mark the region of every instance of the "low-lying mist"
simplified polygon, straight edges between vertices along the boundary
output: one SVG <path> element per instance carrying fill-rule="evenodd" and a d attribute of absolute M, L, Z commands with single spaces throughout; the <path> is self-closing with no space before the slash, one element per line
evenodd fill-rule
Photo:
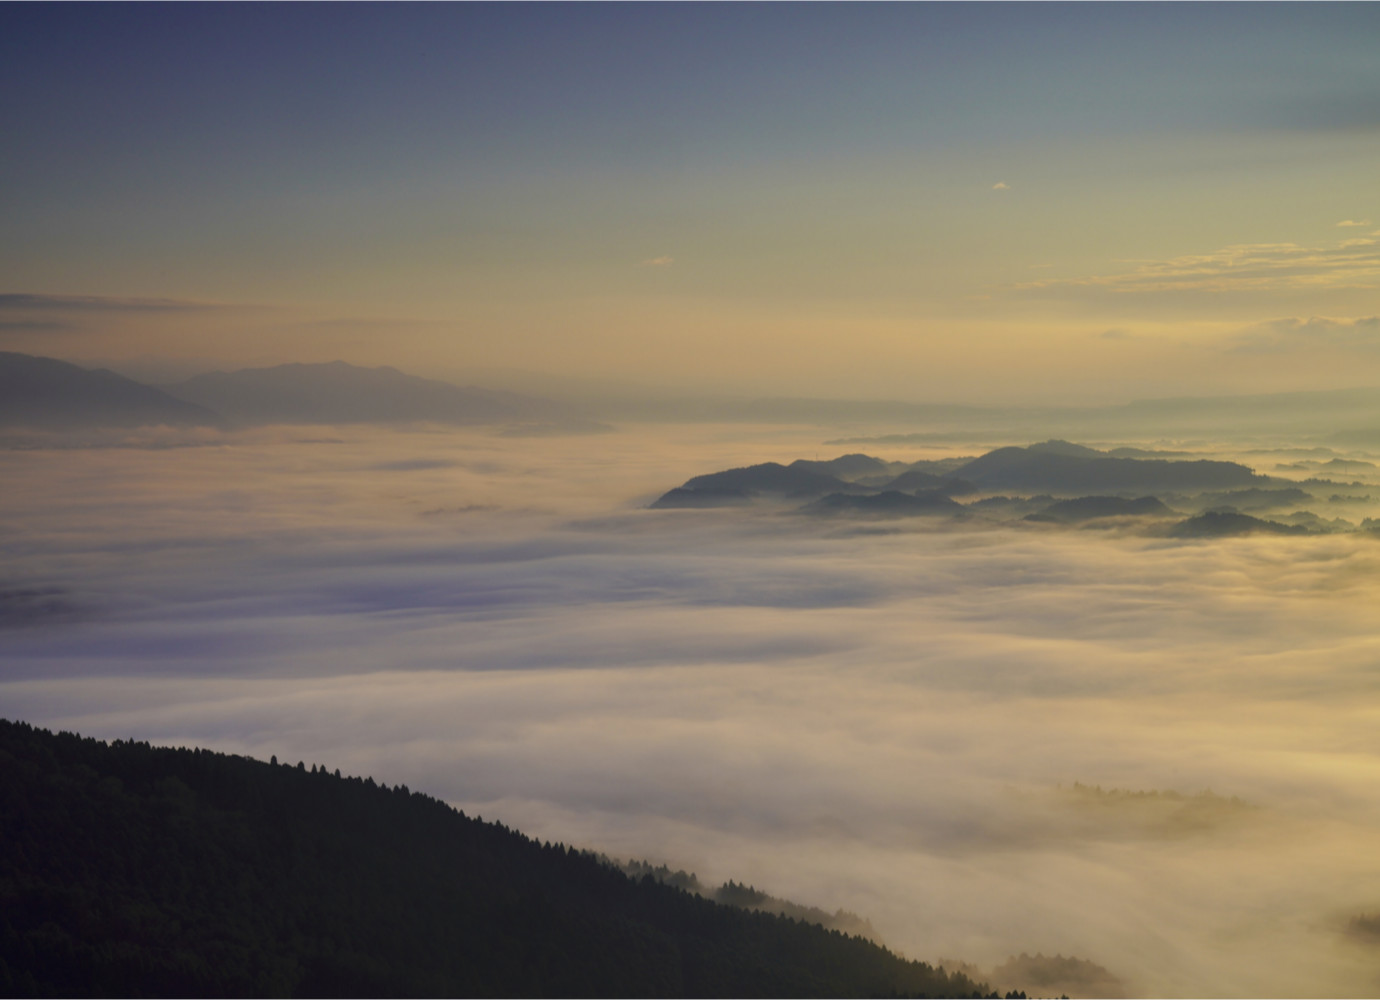
<path fill-rule="evenodd" d="M 1168 995 L 1373 995 L 1380 986 L 1378 935 L 1357 932 L 1380 906 L 1380 634 L 1380 543 L 1372 533 L 1175 540 L 1133 529 L 807 519 L 772 509 L 646 510 L 649 501 L 693 475 L 754 462 L 836 456 L 839 429 L 670 425 L 590 437 L 509 438 L 474 431 L 317 428 L 65 442 L 35 439 L 0 453 L 0 715 L 108 739 L 130 737 L 324 765 L 419 789 L 538 837 L 693 871 L 708 885 L 734 879 L 803 904 L 864 915 L 888 945 L 916 959 L 955 958 L 990 970 L 1020 953 L 1073 956 L 1109 970 L 1129 993 Z M 864 449 L 891 460 L 979 453 L 982 449 L 877 444 Z M 1272 475 L 1287 462 L 1324 463 L 1279 441 L 1280 453 L 1241 459 Z"/>

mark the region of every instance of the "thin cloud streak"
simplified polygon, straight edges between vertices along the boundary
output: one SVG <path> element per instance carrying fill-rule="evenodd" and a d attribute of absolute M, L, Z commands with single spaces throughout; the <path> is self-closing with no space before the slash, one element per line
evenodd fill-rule
<path fill-rule="evenodd" d="M 57 295 L 26 293 L 0 293 L 0 310 L 19 310 L 86 312 L 194 312 L 243 308 L 247 307 L 216 303 L 164 298 L 117 297 L 82 295 Z"/>
<path fill-rule="evenodd" d="M 1338 349 L 1351 352 L 1371 353 L 1380 350 L 1380 316 L 1341 318 L 1312 316 L 1307 318 L 1285 317 L 1255 325 L 1236 336 L 1231 348 L 1234 353 L 1249 354 L 1267 354 Z"/>
<path fill-rule="evenodd" d="M 1297 289 L 1373 288 L 1380 284 L 1380 241 L 1370 236 L 1346 240 L 1332 247 L 1306 247 L 1291 243 L 1232 245 L 1208 254 L 1186 255 L 1161 261 L 1140 261 L 1133 270 L 1117 274 L 1033 281 L 1014 286 L 1021 291 L 1096 289 L 1119 294 L 1143 294 L 1184 291 L 1213 292 L 1264 292 Z"/>

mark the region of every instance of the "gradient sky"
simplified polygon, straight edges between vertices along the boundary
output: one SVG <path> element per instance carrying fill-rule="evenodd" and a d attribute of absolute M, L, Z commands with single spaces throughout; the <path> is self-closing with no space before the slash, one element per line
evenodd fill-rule
<path fill-rule="evenodd" d="M 478 382 L 505 368 L 699 390 L 947 400 L 1077 400 L 1380 384 L 1380 9 L 1373 4 L 669 5 L 5 5 L 0 12 L 0 348 L 106 363 L 161 357 L 222 366 L 341 359 Z"/>

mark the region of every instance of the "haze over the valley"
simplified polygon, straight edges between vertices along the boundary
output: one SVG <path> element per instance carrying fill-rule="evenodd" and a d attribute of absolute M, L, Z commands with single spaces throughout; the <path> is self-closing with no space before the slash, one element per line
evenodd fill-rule
<path fill-rule="evenodd" d="M 1380 742 L 1380 295 L 1379 11 L 1371 5 L 938 5 L 864 6 L 12 6 L 0 11 L 0 276 L 0 716 L 68 730 L 311 763 L 409 786 L 532 835 L 863 918 L 890 948 L 1036 995 L 1373 996 L 1380 983 Z"/>

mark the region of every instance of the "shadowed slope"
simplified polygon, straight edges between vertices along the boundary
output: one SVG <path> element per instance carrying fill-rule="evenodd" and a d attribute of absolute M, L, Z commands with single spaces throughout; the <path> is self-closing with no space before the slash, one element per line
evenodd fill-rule
<path fill-rule="evenodd" d="M 869 942 L 773 915 L 722 906 L 647 877 L 636 881 L 585 853 L 533 841 L 501 825 L 470 818 L 425 795 L 303 766 L 280 766 L 211 752 L 96 741 L 0 721 L 0 968 L 0 988 L 10 995 L 789 996 L 970 995 L 978 987 L 971 980 L 898 957 Z"/>
<path fill-rule="evenodd" d="M 1106 496 L 1088 496 L 1056 502 L 1037 514 L 1027 515 L 1026 520 L 1038 520 L 1062 522 L 1075 522 L 1108 517 L 1131 516 L 1167 516 L 1173 514 L 1172 510 L 1155 497 L 1149 496 L 1132 499 Z"/>

